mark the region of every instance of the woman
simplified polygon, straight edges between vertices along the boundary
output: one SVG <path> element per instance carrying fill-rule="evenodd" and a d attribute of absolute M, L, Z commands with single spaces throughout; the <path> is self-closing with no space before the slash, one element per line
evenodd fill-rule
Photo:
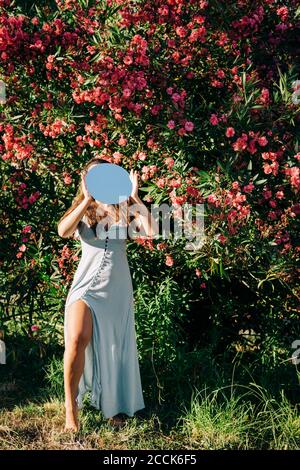
<path fill-rule="evenodd" d="M 64 333 L 65 337 L 64 373 L 66 417 L 65 431 L 79 431 L 78 411 L 82 406 L 83 396 L 87 391 L 91 391 L 91 404 L 96 408 L 101 410 L 110 423 L 117 427 L 122 425 L 122 420 L 118 415 L 122 412 L 132 417 L 136 411 L 145 407 L 143 397 L 137 352 L 134 319 L 134 304 L 131 275 L 127 258 L 126 243 L 132 223 L 136 225 L 136 232 L 147 237 L 154 237 L 158 232 L 158 226 L 138 195 L 138 177 L 136 171 L 131 170 L 132 192 L 128 202 L 117 204 L 107 205 L 93 199 L 87 189 L 84 176 L 94 165 L 108 162 L 94 157 L 85 165 L 77 195 L 72 204 L 58 223 L 58 233 L 62 238 L 74 236 L 81 240 L 82 256 L 77 268 L 65 305 Z"/>

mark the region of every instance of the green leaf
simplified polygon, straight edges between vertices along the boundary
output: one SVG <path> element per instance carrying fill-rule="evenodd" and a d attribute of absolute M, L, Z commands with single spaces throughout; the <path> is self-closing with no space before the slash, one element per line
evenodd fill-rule
<path fill-rule="evenodd" d="M 140 187 L 139 190 L 140 191 L 148 192 L 152 190 L 154 187 L 152 186 L 148 186 L 150 187 Z"/>
<path fill-rule="evenodd" d="M 265 179 L 262 179 L 257 181 L 256 180 L 255 185 L 260 185 L 265 183 L 269 180 Z"/>

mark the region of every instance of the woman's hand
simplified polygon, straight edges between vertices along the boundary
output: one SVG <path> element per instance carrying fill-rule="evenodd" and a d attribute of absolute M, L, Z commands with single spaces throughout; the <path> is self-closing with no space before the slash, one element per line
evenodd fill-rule
<path fill-rule="evenodd" d="M 82 172 L 81 176 L 82 188 L 82 190 L 84 195 L 84 199 L 92 201 L 94 199 L 90 194 L 88 191 L 85 180 L 85 176 Z"/>
<path fill-rule="evenodd" d="M 130 178 L 132 182 L 132 189 L 131 196 L 134 200 L 138 198 L 138 172 L 135 170 L 131 169 L 130 172 Z"/>
<path fill-rule="evenodd" d="M 133 205 L 136 209 L 134 213 L 135 218 L 139 223 L 139 237 L 154 237 L 159 236 L 159 227 L 156 221 L 143 202 L 138 195 L 138 172 L 131 169 L 130 172 L 130 178 L 132 182 L 132 187 L 131 198 L 134 204 Z"/>

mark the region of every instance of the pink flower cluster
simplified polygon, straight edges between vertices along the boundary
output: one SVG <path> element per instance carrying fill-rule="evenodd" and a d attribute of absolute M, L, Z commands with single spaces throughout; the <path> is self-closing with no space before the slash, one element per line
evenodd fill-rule
<path fill-rule="evenodd" d="M 252 131 L 248 132 L 248 134 L 244 132 L 243 133 L 240 137 L 238 137 L 236 141 L 232 143 L 232 148 L 237 152 L 247 151 L 251 154 L 255 154 L 258 151 L 257 144 L 261 147 L 265 147 L 268 143 L 268 141 L 267 137 L 262 135 L 261 136 L 259 132 L 256 133 Z M 270 131 L 269 135 L 273 134 Z"/>
<path fill-rule="evenodd" d="M 212 193 L 206 198 L 208 205 L 217 209 L 221 210 L 221 213 L 213 214 L 212 217 L 213 220 L 218 218 L 222 220 L 226 219 L 228 232 L 231 234 L 235 234 L 238 230 L 246 221 L 251 212 L 251 207 L 247 200 L 247 196 L 241 192 L 240 183 L 237 181 L 233 181 L 231 189 L 227 190 L 223 189 L 219 194 Z M 250 188 L 252 189 L 252 184 L 249 184 Z M 221 236 L 221 240 L 224 241 L 222 238 Z"/>
<path fill-rule="evenodd" d="M 142 172 L 141 179 L 144 181 L 146 181 L 153 177 L 158 170 L 158 169 L 157 165 L 151 165 L 149 166 L 143 166 L 142 168 Z"/>
<path fill-rule="evenodd" d="M 2 140 L 5 145 L 0 145 L 0 151 L 2 154 L 2 160 L 22 160 L 29 159 L 33 154 L 34 148 L 33 144 L 26 142 L 33 136 L 24 134 L 20 137 L 15 136 L 15 130 L 11 124 L 4 125 L 0 124 L 0 133 L 2 130 Z"/>
<path fill-rule="evenodd" d="M 38 128 L 42 131 L 45 136 L 48 136 L 54 139 L 55 138 L 61 135 L 64 135 L 68 132 L 74 132 L 75 128 L 75 124 L 69 124 L 69 125 L 64 121 L 60 119 L 54 119 L 56 120 L 52 123 L 47 125 L 40 123 Z"/>
<path fill-rule="evenodd" d="M 42 194 L 38 191 L 33 192 L 29 197 L 26 193 L 27 185 L 27 184 L 23 182 L 15 186 L 15 190 L 16 192 L 15 196 L 15 200 L 19 208 L 28 209 L 29 205 L 33 205 L 39 198 Z M 17 178 L 16 176 L 12 176 L 9 180 L 12 184 L 13 183 L 17 182 Z"/>
<path fill-rule="evenodd" d="M 300 171 L 299 167 L 293 166 L 289 168 L 285 168 L 284 171 L 285 174 L 288 178 L 292 187 L 296 189 L 295 190 L 299 191 L 300 189 Z"/>
<path fill-rule="evenodd" d="M 278 173 L 279 167 L 279 163 L 277 159 L 282 155 L 282 152 L 263 152 L 262 155 L 263 160 L 267 160 L 266 161 L 263 165 L 263 170 L 265 174 L 273 174 L 275 177 Z"/>

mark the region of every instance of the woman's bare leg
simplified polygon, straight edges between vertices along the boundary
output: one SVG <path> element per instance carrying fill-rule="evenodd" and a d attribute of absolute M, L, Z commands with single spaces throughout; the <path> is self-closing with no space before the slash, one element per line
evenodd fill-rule
<path fill-rule="evenodd" d="M 70 430 L 78 431 L 79 428 L 77 412 L 76 395 L 80 378 L 84 369 L 85 353 L 85 349 L 92 337 L 92 318 L 90 310 L 84 301 L 78 300 L 69 306 L 67 328 L 67 340 L 65 345 L 64 360 L 64 378 L 65 396 L 66 420 L 65 431 Z"/>

